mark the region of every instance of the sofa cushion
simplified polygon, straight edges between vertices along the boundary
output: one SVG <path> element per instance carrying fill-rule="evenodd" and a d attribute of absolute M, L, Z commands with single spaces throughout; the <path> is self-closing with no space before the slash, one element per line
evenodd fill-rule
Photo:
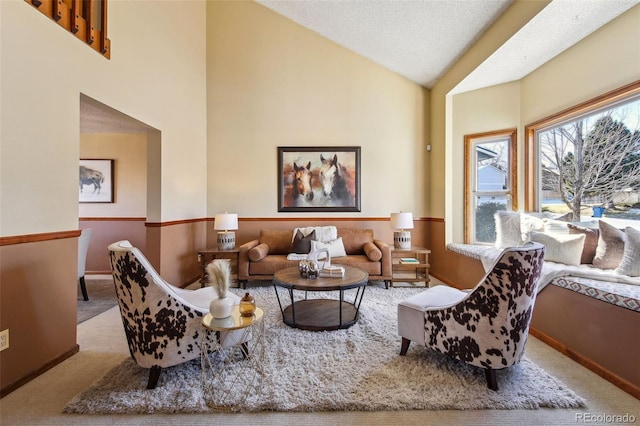
<path fill-rule="evenodd" d="M 263 243 L 262 244 L 258 244 L 257 246 L 250 249 L 248 253 L 249 259 L 252 261 L 256 262 L 261 260 L 265 258 L 269 253 L 269 247 L 267 244 Z"/>
<path fill-rule="evenodd" d="M 599 238 L 595 256 L 593 260 L 593 266 L 602 269 L 614 269 L 618 267 L 623 256 L 624 250 L 625 236 L 624 232 L 601 220 L 599 223 Z"/>
<path fill-rule="evenodd" d="M 634 277 L 640 276 L 640 230 L 628 226 L 625 230 L 625 242 L 623 256 L 618 268 L 614 271 L 617 273 Z"/>
<path fill-rule="evenodd" d="M 267 229 L 261 230 L 259 242 L 269 245 L 269 254 L 288 255 L 291 247 L 291 243 L 293 236 L 293 231 L 289 229 Z"/>
<path fill-rule="evenodd" d="M 291 246 L 290 253 L 303 254 L 308 254 L 311 250 L 311 244 L 314 239 L 315 241 L 316 234 L 315 230 L 314 230 L 306 236 L 298 229 L 295 234 Z"/>
<path fill-rule="evenodd" d="M 382 269 L 381 262 L 374 262 L 370 261 L 366 255 L 362 254 L 363 255 L 351 255 L 335 259 L 335 263 L 332 258 L 332 264 L 338 264 L 356 267 L 361 269 L 367 272 L 371 276 L 378 276 L 382 274 Z"/>
<path fill-rule="evenodd" d="M 599 229 L 589 228 L 570 223 L 566 223 L 570 234 L 585 234 L 585 240 L 584 244 L 580 264 L 592 264 L 596 253 L 598 243 L 599 235 Z"/>
<path fill-rule="evenodd" d="M 585 234 L 573 235 L 550 234 L 533 231 L 530 234 L 531 240 L 545 245 L 546 248 L 544 256 L 545 260 L 556 262 L 568 265 L 579 265 L 583 249 L 585 237 Z"/>
<path fill-rule="evenodd" d="M 368 242 L 363 246 L 365 253 L 369 260 L 374 261 L 380 261 L 382 257 L 382 253 L 380 249 L 372 242 Z"/>
<path fill-rule="evenodd" d="M 364 254 L 364 245 L 368 242 L 373 242 L 373 229 L 338 229 L 338 236 L 342 237 L 345 250 L 347 255 L 358 254 Z"/>
<path fill-rule="evenodd" d="M 280 270 L 289 267 L 297 267 L 299 264 L 299 260 L 287 260 L 286 255 L 270 255 L 259 262 L 251 262 L 249 266 L 249 271 L 250 275 L 271 275 Z"/>

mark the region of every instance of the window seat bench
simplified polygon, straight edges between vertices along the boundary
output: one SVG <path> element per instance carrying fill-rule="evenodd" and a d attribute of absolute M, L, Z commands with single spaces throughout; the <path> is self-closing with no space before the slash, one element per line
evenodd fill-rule
<path fill-rule="evenodd" d="M 630 277 L 616 274 L 611 270 L 601 270 L 588 265 L 573 266 L 545 261 L 531 326 L 531 334 L 638 398 L 640 398 L 640 283 L 640 277 Z M 447 245 L 448 250 L 481 262 L 485 270 L 491 267 L 500 250 L 492 246 L 452 243 Z"/>

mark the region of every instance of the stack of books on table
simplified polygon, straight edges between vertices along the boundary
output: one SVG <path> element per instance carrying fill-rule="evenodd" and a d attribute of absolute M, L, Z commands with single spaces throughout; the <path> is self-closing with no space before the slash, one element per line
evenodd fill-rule
<path fill-rule="evenodd" d="M 322 277 L 344 277 L 345 271 L 344 267 L 336 265 L 325 265 L 319 272 L 319 276 Z"/>
<path fill-rule="evenodd" d="M 401 258 L 400 261 L 401 264 L 417 264 L 420 262 L 415 258 Z"/>

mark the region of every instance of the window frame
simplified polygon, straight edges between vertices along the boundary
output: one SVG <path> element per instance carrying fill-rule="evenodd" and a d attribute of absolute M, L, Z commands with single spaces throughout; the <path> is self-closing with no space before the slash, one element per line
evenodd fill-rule
<path fill-rule="evenodd" d="M 591 99 L 529 124 L 525 126 L 524 135 L 525 166 L 524 173 L 524 203 L 526 211 L 540 211 L 540 187 L 539 152 L 536 133 L 551 127 L 589 114 L 621 102 L 627 99 L 640 95 L 640 79 L 629 84 Z"/>
<path fill-rule="evenodd" d="M 486 244 L 475 241 L 475 198 L 478 193 L 475 182 L 476 181 L 477 171 L 474 151 L 477 144 L 490 142 L 499 139 L 508 139 L 508 172 L 509 188 L 504 191 L 498 191 L 482 192 L 488 195 L 507 195 L 508 202 L 506 207 L 515 212 L 518 208 L 518 194 L 517 165 L 518 160 L 517 151 L 517 128 L 499 130 L 466 135 L 464 137 L 464 162 L 465 166 L 464 181 L 464 242 L 467 244 Z"/>

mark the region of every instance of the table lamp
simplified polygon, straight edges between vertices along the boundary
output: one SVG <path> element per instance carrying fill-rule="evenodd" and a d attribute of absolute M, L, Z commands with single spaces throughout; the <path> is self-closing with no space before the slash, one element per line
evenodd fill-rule
<path fill-rule="evenodd" d="M 225 213 L 223 214 L 215 214 L 214 229 L 215 230 L 223 231 L 217 233 L 217 239 L 218 249 L 223 250 L 230 250 L 235 248 L 235 233 L 233 231 L 238 229 L 238 221 L 237 214 Z"/>
<path fill-rule="evenodd" d="M 391 227 L 394 229 L 399 229 L 399 231 L 394 232 L 394 248 L 399 249 L 411 249 L 411 235 L 410 231 L 404 231 L 407 229 L 413 229 L 413 217 L 411 212 L 400 212 L 398 213 L 391 213 Z"/>

